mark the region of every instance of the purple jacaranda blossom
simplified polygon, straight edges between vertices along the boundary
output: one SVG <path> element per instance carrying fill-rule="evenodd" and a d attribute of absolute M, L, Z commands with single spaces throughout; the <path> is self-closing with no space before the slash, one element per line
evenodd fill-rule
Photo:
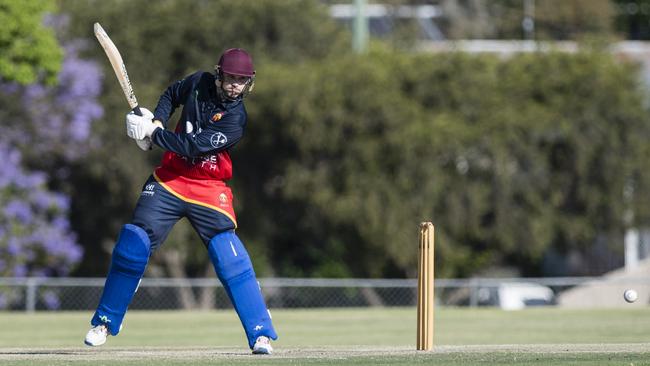
<path fill-rule="evenodd" d="M 8 239 L 6 245 L 6 250 L 9 255 L 9 256 L 17 257 L 22 249 L 20 239 L 17 237 L 13 236 L 9 238 Z"/>
<path fill-rule="evenodd" d="M 49 192 L 40 190 L 33 193 L 30 198 L 33 203 L 37 209 L 42 210 L 46 210 L 50 208 L 52 204 L 52 194 Z"/>
<path fill-rule="evenodd" d="M 42 296 L 43 301 L 46 308 L 50 310 L 55 310 L 59 308 L 60 306 L 60 302 L 59 297 L 54 291 L 48 290 L 43 293 Z"/>
<path fill-rule="evenodd" d="M 35 191 L 30 198 L 32 203 L 37 209 L 42 210 L 52 209 L 57 210 L 67 211 L 69 209 L 70 201 L 69 197 L 60 193 L 55 192 L 43 191 Z"/>
<path fill-rule="evenodd" d="M 15 182 L 15 185 L 21 188 L 26 189 L 32 189 L 41 185 L 43 185 L 46 180 L 46 175 L 41 172 L 35 172 L 31 173 L 25 173 L 21 176 L 21 180 Z"/>
<path fill-rule="evenodd" d="M 46 87 L 39 84 L 33 84 L 29 86 L 31 87 L 25 89 L 23 97 L 29 100 L 34 100 L 43 98 L 47 95 L 47 91 Z"/>
<path fill-rule="evenodd" d="M 63 272 L 68 273 L 69 273 L 71 266 L 80 262 L 83 257 L 83 252 L 84 254 L 82 247 L 76 244 L 76 241 L 74 244 L 70 244 L 66 253 L 67 253 L 67 257 L 70 265 L 69 267 L 63 269 Z"/>
<path fill-rule="evenodd" d="M 43 19 L 42 21 L 44 26 L 51 28 L 57 31 L 60 31 L 67 28 L 69 24 L 70 20 L 70 16 L 67 14 L 56 13 L 58 14 L 51 13 L 47 13 L 43 15 Z"/>
<path fill-rule="evenodd" d="M 68 90 L 69 95 L 75 97 L 85 97 L 89 95 L 98 95 L 101 91 L 101 84 L 97 83 L 98 77 L 101 73 L 96 63 L 74 57 L 66 57 L 59 76 L 59 83 L 69 85 Z M 76 56 L 84 45 L 84 42 L 72 42 L 64 47 L 67 55 Z"/>
<path fill-rule="evenodd" d="M 62 217 L 55 217 L 51 222 L 51 226 L 56 230 L 59 232 L 67 232 L 70 228 L 70 224 L 69 222 L 66 218 Z"/>
<path fill-rule="evenodd" d="M 16 83 L 3 83 L 1 84 L 0 85 L 0 93 L 9 94 L 14 94 L 20 91 L 20 84 Z"/>
<path fill-rule="evenodd" d="M 0 98 L 8 108 L 0 115 L 3 131 L 0 135 L 0 155 L 3 159 L 3 167 L 0 171 L 0 254 L 0 276 L 66 276 L 82 258 L 83 251 L 69 221 L 70 197 L 49 187 L 64 187 L 71 171 L 71 167 L 101 143 L 91 135 L 92 124 L 103 116 L 104 111 L 98 101 L 102 83 L 102 72 L 96 63 L 81 59 L 78 55 L 86 45 L 82 42 L 71 42 L 64 46 L 65 55 L 56 86 L 46 86 L 41 84 L 23 85 L 0 81 Z M 65 17 L 53 16 L 47 20 L 58 27 L 65 23 Z M 54 294 L 47 302 L 54 307 L 58 299 Z"/>
<path fill-rule="evenodd" d="M 3 168 L 0 171 L 0 188 L 5 188 L 10 184 L 15 182 L 23 177 L 20 165 L 21 160 L 21 156 L 20 152 L 16 149 L 11 149 L 8 144 L 4 143 L 0 139 L 0 156 L 3 156 L 4 160 Z"/>
<path fill-rule="evenodd" d="M 2 154 L 4 161 L 10 165 L 17 167 L 20 166 L 21 160 L 21 153 L 17 150 L 12 148 L 7 144 L 3 142 L 0 142 L 0 151 Z"/>
<path fill-rule="evenodd" d="M 69 197 L 61 193 L 49 191 L 46 186 L 46 176 L 43 172 L 26 171 L 21 165 L 20 153 L 16 153 L 7 144 L 2 142 L 0 136 L 0 154 L 5 153 L 13 158 L 6 160 L 2 174 L 4 185 L 0 190 L 0 246 L 0 260 L 2 264 L 0 276 L 10 276 L 21 277 L 38 274 L 67 275 L 81 258 L 83 253 L 77 242 L 75 233 L 71 231 L 67 214 L 69 207 Z"/>
<path fill-rule="evenodd" d="M 6 217 L 15 219 L 20 221 L 24 224 L 29 222 L 32 216 L 32 209 L 29 204 L 23 201 L 14 199 L 10 201 L 5 205 L 3 209 L 3 213 Z"/>
<path fill-rule="evenodd" d="M 44 233 L 42 240 L 43 248 L 48 255 L 59 256 L 65 254 L 66 244 L 65 239 L 52 230 L 48 228 Z"/>
<path fill-rule="evenodd" d="M 53 202 L 52 200 L 53 206 L 57 209 L 67 211 L 70 207 L 70 198 L 66 195 L 57 192 L 53 192 L 52 197 L 53 195 Z"/>
<path fill-rule="evenodd" d="M 0 170 L 0 188 L 4 188 L 11 184 L 24 189 L 28 189 L 43 185 L 47 181 L 47 176 L 42 172 L 27 172 L 22 167 L 22 155 L 20 151 L 4 139 L 5 135 L 0 135 L 0 155 L 3 159 L 3 166 Z"/>
<path fill-rule="evenodd" d="M 95 143 L 91 133 L 92 123 L 102 117 L 104 112 L 97 99 L 100 94 L 103 76 L 100 67 L 93 61 L 79 59 L 78 54 L 84 43 L 74 42 L 64 46 L 65 55 L 56 86 L 44 86 L 39 84 L 0 86 L 0 96 L 20 101 L 25 115 L 14 115 L 11 120 L 5 121 L 4 140 L 15 146 L 27 146 L 29 155 L 41 157 L 55 154 L 67 161 L 73 162 L 85 155 Z M 25 123 L 29 124 L 31 128 L 25 129 Z"/>
<path fill-rule="evenodd" d="M 103 108 L 92 98 L 88 98 L 88 96 L 98 96 L 101 90 L 101 73 L 98 65 L 93 62 L 83 60 L 73 57 L 67 57 L 64 62 L 59 77 L 60 85 L 66 85 L 65 90 L 61 90 L 57 95 L 56 102 L 61 108 L 63 113 L 68 116 L 68 124 L 66 131 L 71 141 L 80 142 L 87 140 L 90 135 L 90 121 L 101 118 L 103 114 Z M 77 46 L 69 46 L 65 48 L 67 54 L 77 54 Z"/>
<path fill-rule="evenodd" d="M 13 268 L 13 276 L 16 277 L 26 277 L 27 273 L 28 275 L 28 270 L 26 265 L 22 264 L 15 264 Z"/>

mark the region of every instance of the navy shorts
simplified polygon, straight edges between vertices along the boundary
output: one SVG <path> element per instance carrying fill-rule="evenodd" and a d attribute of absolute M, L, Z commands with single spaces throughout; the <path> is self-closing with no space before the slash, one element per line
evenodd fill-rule
<path fill-rule="evenodd" d="M 184 201 L 166 189 L 151 175 L 144 185 L 134 212 L 132 223 L 144 229 L 148 235 L 151 242 L 151 249 L 155 250 L 163 243 L 175 223 L 184 217 L 188 219 L 192 226 L 200 236 L 205 245 L 216 235 L 221 232 L 234 229 L 236 225 L 229 217 L 218 211 L 211 208 Z"/>

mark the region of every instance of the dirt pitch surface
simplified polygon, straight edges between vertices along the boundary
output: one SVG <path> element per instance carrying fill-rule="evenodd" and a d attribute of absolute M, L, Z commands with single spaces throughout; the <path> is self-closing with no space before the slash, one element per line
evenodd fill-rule
<path fill-rule="evenodd" d="M 423 353 L 413 349 L 401 347 L 390 348 L 384 347 L 350 346 L 348 347 L 320 347 L 277 349 L 272 356 L 262 356 L 252 355 L 246 350 L 242 349 L 213 347 L 207 348 L 170 348 L 164 347 L 124 348 L 0 348 L 0 361 L 37 360 L 51 360 L 61 361 L 70 360 L 81 361 L 140 360 L 144 359 L 157 360 L 219 359 L 223 360 L 262 357 L 271 357 L 275 359 L 309 358 L 326 359 L 342 359 L 369 356 L 375 357 L 382 356 L 403 356 Z M 647 352 L 650 348 L 650 343 L 623 343 L 619 344 L 535 344 L 513 345 L 448 345 L 435 347 L 433 353 L 438 354 L 462 354 L 501 353 L 543 354 L 588 353 L 611 354 L 640 353 Z"/>

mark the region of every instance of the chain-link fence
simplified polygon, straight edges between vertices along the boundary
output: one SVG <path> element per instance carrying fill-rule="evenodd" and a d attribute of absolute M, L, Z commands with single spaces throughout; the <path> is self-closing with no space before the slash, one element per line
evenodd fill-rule
<path fill-rule="evenodd" d="M 443 306 L 505 306 L 506 296 L 519 302 L 521 306 L 562 304 L 572 306 L 608 305 L 607 301 L 615 305 L 623 305 L 622 294 L 625 288 L 635 288 L 640 295 L 636 305 L 647 305 L 650 294 L 650 278 L 630 278 L 615 280 L 598 277 L 564 277 L 560 278 L 460 279 L 439 279 L 435 281 L 436 304 Z M 292 278 L 264 278 L 259 280 L 269 308 L 357 307 L 378 306 L 415 306 L 417 302 L 417 279 L 314 279 Z M 0 278 L 0 309 L 11 310 L 94 310 L 100 298 L 104 283 L 104 278 Z M 200 309 L 230 308 L 231 304 L 220 282 L 215 278 L 178 279 L 170 278 L 144 278 L 134 297 L 129 309 L 148 310 Z"/>

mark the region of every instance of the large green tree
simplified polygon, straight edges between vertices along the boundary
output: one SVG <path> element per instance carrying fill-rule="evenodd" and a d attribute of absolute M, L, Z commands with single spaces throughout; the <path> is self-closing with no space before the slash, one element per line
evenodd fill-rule
<path fill-rule="evenodd" d="M 53 32 L 43 24 L 43 15 L 54 10 L 54 0 L 37 0 L 23 1 L 1 0 L 0 5 L 0 51 L 0 77 L 6 81 L 16 81 L 23 84 L 28 84 L 36 82 L 42 79 L 51 84 L 54 83 L 63 58 L 63 53 L 57 42 Z"/>
<path fill-rule="evenodd" d="M 380 51 L 368 55 L 339 57 L 288 70 L 280 67 L 270 72 L 278 81 L 260 85 L 258 102 L 253 105 L 254 115 L 269 116 L 281 123 L 279 128 L 257 125 L 268 144 L 259 150 L 289 149 L 289 155 L 274 154 L 286 163 L 267 176 L 267 188 L 281 199 L 273 205 L 285 208 L 274 214 L 273 220 L 292 226 L 293 237 L 281 225 L 274 240 L 274 261 L 279 268 L 303 274 L 350 276 L 413 275 L 418 222 L 430 218 L 438 227 L 439 274 L 465 277 L 490 266 L 513 265 L 527 275 L 541 275 L 543 258 L 550 248 L 564 254 L 572 250 L 585 252 L 598 240 L 604 240 L 613 254 L 621 251 L 619 244 L 625 229 L 634 223 L 625 221 L 626 211 L 646 212 L 647 196 L 624 197 L 626 186 L 647 180 L 648 154 L 643 141 L 650 133 L 635 66 L 617 61 L 610 54 L 586 51 L 575 55 L 558 53 L 522 55 L 504 60 L 489 56 L 473 56 L 464 54 L 406 55 Z M 283 89 L 273 87 L 284 80 Z"/>

